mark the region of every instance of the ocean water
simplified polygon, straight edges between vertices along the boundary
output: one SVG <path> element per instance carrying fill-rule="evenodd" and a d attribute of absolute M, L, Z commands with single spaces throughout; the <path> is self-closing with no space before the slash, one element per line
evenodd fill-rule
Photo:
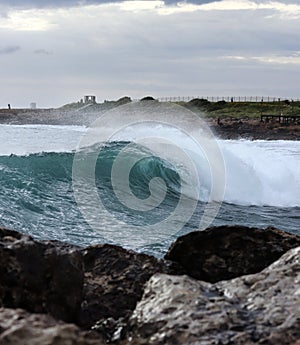
<path fill-rule="evenodd" d="M 194 143 L 170 127 L 142 125 L 137 128 L 131 128 L 105 142 L 96 142 L 88 147 L 79 148 L 79 143 L 87 132 L 87 128 L 83 126 L 17 125 L 0 125 L 1 146 L 0 151 L 0 226 L 20 231 L 39 239 L 54 239 L 83 246 L 99 243 L 112 243 L 161 257 L 177 236 L 199 228 L 205 211 L 213 208 L 210 225 L 237 224 L 259 227 L 273 226 L 292 233 L 300 234 L 300 142 L 284 141 L 217 140 L 224 162 L 226 174 L 222 200 L 210 200 L 211 174 L 205 162 L 205 154 L 198 152 Z M 177 161 L 169 160 L 146 148 L 137 141 L 137 137 L 159 133 L 164 137 L 173 138 L 190 156 L 200 182 L 191 189 L 185 187 L 190 176 L 186 168 Z M 75 152 L 81 152 L 78 159 L 87 172 L 79 178 L 91 181 L 76 180 L 74 166 Z M 98 157 L 91 169 L 87 161 L 81 162 L 82 157 Z M 111 178 L 116 172 L 123 179 L 122 183 Z M 183 210 L 177 211 L 182 199 L 184 199 Z M 125 204 L 131 197 L 136 204 Z M 80 196 L 75 192 L 82 187 Z M 167 144 L 163 151 L 169 151 Z"/>

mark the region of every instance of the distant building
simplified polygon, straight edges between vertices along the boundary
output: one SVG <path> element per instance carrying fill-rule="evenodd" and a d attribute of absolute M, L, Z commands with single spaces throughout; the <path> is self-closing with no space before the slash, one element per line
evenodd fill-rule
<path fill-rule="evenodd" d="M 37 108 L 37 104 L 35 102 L 31 102 L 33 103 L 30 103 L 30 109 L 36 109 Z"/>
<path fill-rule="evenodd" d="M 96 102 L 96 96 L 92 95 L 85 95 L 84 98 L 84 103 L 87 104 L 95 104 Z"/>

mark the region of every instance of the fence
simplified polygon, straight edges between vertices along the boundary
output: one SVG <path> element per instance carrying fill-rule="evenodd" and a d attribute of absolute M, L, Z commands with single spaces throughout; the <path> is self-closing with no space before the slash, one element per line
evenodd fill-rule
<path fill-rule="evenodd" d="M 163 97 L 157 98 L 158 101 L 163 102 L 187 102 L 191 100 L 196 98 L 201 99 L 205 99 L 211 102 L 225 101 L 228 102 L 277 102 L 285 100 L 294 101 L 300 101 L 300 99 L 284 98 L 273 97 L 267 96 L 211 96 L 207 97 L 201 96 L 180 96 L 176 97 Z"/>

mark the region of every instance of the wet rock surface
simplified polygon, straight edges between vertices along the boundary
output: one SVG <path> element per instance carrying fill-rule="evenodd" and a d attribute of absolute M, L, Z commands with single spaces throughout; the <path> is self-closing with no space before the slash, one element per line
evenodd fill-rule
<path fill-rule="evenodd" d="M 105 344 L 104 340 L 100 338 L 99 334 L 94 334 L 90 332 L 81 331 L 77 326 L 58 321 L 48 315 L 40 314 L 31 314 L 21 309 L 12 309 L 0 308 L 0 344 L 3 345 L 100 345 Z"/>
<path fill-rule="evenodd" d="M 0 305 L 9 308 L 22 308 L 34 313 L 47 313 L 58 319 L 74 322 L 79 312 L 82 299 L 83 273 L 83 269 L 81 255 L 77 247 L 54 241 L 52 242 L 40 242 L 34 241 L 31 237 L 12 231 L 0 228 Z"/>
<path fill-rule="evenodd" d="M 154 273 L 181 274 L 180 269 L 177 264 L 158 259 L 154 257 L 127 250 L 120 247 L 106 244 L 88 247 L 84 249 L 56 241 L 39 242 L 34 240 L 30 237 L 11 230 L 0 228 L 0 307 L 13 308 L 21 308 L 34 313 L 48 313 L 57 319 L 75 323 L 84 329 L 89 329 L 95 325 L 97 330 L 109 339 L 118 326 L 119 319 L 125 320 L 129 317 L 142 296 L 145 284 Z"/>
<path fill-rule="evenodd" d="M 138 304 L 130 320 L 127 338 L 123 344 L 127 344 L 128 339 L 133 340 L 129 343 L 134 345 L 183 344 L 196 345 L 225 344 L 239 345 L 246 344 L 280 344 L 284 345 L 295 344 L 300 338 L 300 246 L 288 252 L 276 262 L 258 274 L 245 276 L 228 281 L 224 281 L 214 284 L 198 281 L 186 276 L 172 276 L 160 274 L 154 275 L 147 284 L 145 290 L 143 298 Z"/>
<path fill-rule="evenodd" d="M 127 317 L 135 307 L 137 302 L 141 299 L 144 289 L 144 285 L 154 273 L 161 272 L 159 273 L 177 274 L 182 273 L 177 265 L 163 260 L 159 260 L 154 257 L 132 251 L 126 250 L 120 247 L 105 244 L 87 248 L 82 251 L 85 272 L 83 294 L 83 300 L 79 322 L 81 326 L 87 328 L 93 325 L 100 319 L 105 319 L 110 317 L 116 320 L 122 317 Z"/>
<path fill-rule="evenodd" d="M 95 335 L 99 345 L 106 341 L 116 344 L 255 344 L 291 344 L 300 338 L 299 311 L 300 292 L 299 259 L 300 247 L 280 256 L 293 247 L 300 246 L 300 237 L 270 228 L 263 230 L 235 226 L 214 228 L 180 237 L 172 246 L 166 257 L 175 261 L 159 259 L 108 244 L 98 245 L 83 248 L 55 241 L 38 241 L 17 232 L 0 228 L 0 344 L 28 345 L 43 344 L 94 344 Z M 197 278 L 220 282 L 213 284 L 197 280 L 182 274 L 188 274 Z M 243 277 L 253 271 L 261 273 Z M 92 329 L 98 332 L 86 333 Z M 242 276 L 232 280 L 232 276 Z"/>
<path fill-rule="evenodd" d="M 221 280 L 231 279 L 242 275 L 255 273 L 259 272 L 276 260 L 287 251 L 300 245 L 300 237 L 296 235 L 290 234 L 271 227 L 265 229 L 251 228 L 240 226 L 221 226 L 219 227 L 213 227 L 206 230 L 193 232 L 178 238 L 171 246 L 165 258 L 179 263 L 184 269 L 186 274 L 196 279 L 214 283 Z"/>

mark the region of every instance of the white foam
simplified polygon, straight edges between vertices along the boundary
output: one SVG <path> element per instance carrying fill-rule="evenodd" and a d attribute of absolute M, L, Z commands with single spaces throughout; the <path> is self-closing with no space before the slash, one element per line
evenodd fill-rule
<path fill-rule="evenodd" d="M 300 141 L 272 140 L 274 141 L 258 140 L 254 141 L 246 140 L 218 140 L 219 146 L 222 152 L 226 168 L 226 181 L 224 201 L 230 203 L 241 205 L 264 205 L 282 207 L 295 207 L 300 206 Z M 119 134 L 117 138 L 121 140 L 134 140 L 147 136 L 151 136 L 155 137 L 160 136 L 168 138 L 186 151 L 192 158 L 197 168 L 200 175 L 200 185 L 204 190 L 200 191 L 200 195 L 205 196 L 210 188 L 210 183 L 209 164 L 205 158 L 203 152 L 199 152 L 199 148 L 191 138 L 178 130 L 171 127 L 156 125 L 146 128 L 141 125 L 129 129 Z"/>
<path fill-rule="evenodd" d="M 226 184 L 224 202 L 242 205 L 266 205 L 282 207 L 293 207 L 300 206 L 300 141 L 274 141 L 224 140 L 217 140 L 222 151 L 226 167 Z M 82 135 L 86 132 L 87 128 L 83 126 L 65 126 L 31 125 L 20 126 L 12 125 L 0 125 L 0 134 L 1 140 L 0 155 L 26 155 L 31 153 L 48 152 L 70 152 L 76 149 Z M 146 127 L 142 125 L 118 133 L 112 140 L 123 140 L 134 141 L 140 138 L 161 136 L 169 139 L 187 151 L 191 156 L 200 173 L 205 186 L 209 189 L 209 173 L 203 155 L 199 151 L 199 147 L 187 136 L 176 129 L 164 126 L 158 126 Z"/>
<path fill-rule="evenodd" d="M 300 141 L 251 141 L 243 140 L 235 141 L 220 141 L 227 170 L 227 181 L 225 197 L 225 201 L 236 204 L 249 205 L 266 205 L 282 207 L 300 206 Z"/>

